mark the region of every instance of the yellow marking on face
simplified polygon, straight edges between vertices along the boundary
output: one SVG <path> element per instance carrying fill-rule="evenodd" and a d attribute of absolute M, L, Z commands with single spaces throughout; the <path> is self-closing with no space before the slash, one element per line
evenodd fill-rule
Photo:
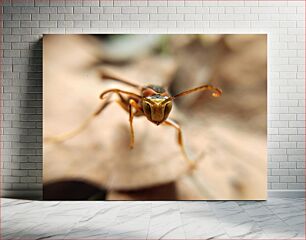
<path fill-rule="evenodd" d="M 165 96 L 158 95 L 154 95 L 152 96 L 146 97 L 143 102 L 143 106 L 144 112 L 147 118 L 154 123 L 158 125 L 164 121 L 168 116 L 171 110 L 172 106 L 171 102 L 169 102 L 169 97 Z"/>

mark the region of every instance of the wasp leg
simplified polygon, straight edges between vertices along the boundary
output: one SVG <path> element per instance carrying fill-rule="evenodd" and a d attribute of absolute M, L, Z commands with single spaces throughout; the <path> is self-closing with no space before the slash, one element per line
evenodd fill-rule
<path fill-rule="evenodd" d="M 56 136 L 48 137 L 44 138 L 45 142 L 48 143 L 59 143 L 71 138 L 77 135 L 87 128 L 88 126 L 94 118 L 98 116 L 111 102 L 109 99 L 108 100 L 103 102 L 95 112 L 91 114 L 88 118 L 83 121 L 80 126 L 73 130 Z"/>
<path fill-rule="evenodd" d="M 130 131 L 130 148 L 132 149 L 134 146 L 134 135 L 133 120 L 135 112 L 134 114 L 133 109 L 133 108 L 136 109 L 136 113 L 138 112 L 142 112 L 141 108 L 139 106 L 136 102 L 135 100 L 131 99 L 130 98 L 128 107 L 129 115 Z"/>
<path fill-rule="evenodd" d="M 171 126 L 175 128 L 177 131 L 177 140 L 180 147 L 182 153 L 190 168 L 192 171 L 196 166 L 195 161 L 194 161 L 190 159 L 189 158 L 186 152 L 185 147 L 183 141 L 183 137 L 181 128 L 177 123 L 172 120 L 169 119 L 163 122 L 163 124 L 167 126 Z"/>
<path fill-rule="evenodd" d="M 97 110 L 86 119 L 83 122 L 80 126 L 73 130 L 69 132 L 64 133 L 56 136 L 48 137 L 44 138 L 45 142 L 48 143 L 59 143 L 69 139 L 77 135 L 87 128 L 93 119 L 99 115 L 112 101 L 110 100 L 110 96 L 108 96 L 106 100 L 101 104 Z M 127 103 L 126 101 L 120 93 L 117 93 L 118 97 L 119 95 L 119 100 L 118 98 L 117 102 L 124 110 L 128 111 L 127 107 Z"/>

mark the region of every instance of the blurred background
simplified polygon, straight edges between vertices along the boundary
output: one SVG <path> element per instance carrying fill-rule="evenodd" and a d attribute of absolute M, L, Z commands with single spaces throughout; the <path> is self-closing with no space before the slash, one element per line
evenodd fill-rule
<path fill-rule="evenodd" d="M 44 143 L 43 163 L 44 199 L 69 200 L 235 200 L 258 200 L 266 198 L 266 186 L 267 156 L 266 151 L 267 107 L 267 38 L 266 34 L 188 35 L 45 35 L 43 41 L 44 121 L 43 132 L 45 138 L 76 129 L 101 103 L 99 96 L 103 90 L 116 87 L 137 93 L 134 89 L 113 81 L 104 81 L 100 77 L 101 68 L 108 68 L 127 79 L 142 85 L 153 84 L 165 86 L 172 95 L 205 84 L 211 84 L 223 90 L 223 96 L 214 99 L 209 92 L 195 93 L 175 100 L 175 105 L 170 117 L 180 123 L 188 155 L 198 163 L 197 167 L 191 174 L 187 172 L 187 166 L 176 142 L 176 133 L 174 129 L 164 126 L 156 126 L 143 117 L 135 118 L 135 149 L 129 150 L 129 129 L 128 114 L 115 103 L 106 108 L 92 123 L 88 128 L 77 136 L 59 144 Z"/>

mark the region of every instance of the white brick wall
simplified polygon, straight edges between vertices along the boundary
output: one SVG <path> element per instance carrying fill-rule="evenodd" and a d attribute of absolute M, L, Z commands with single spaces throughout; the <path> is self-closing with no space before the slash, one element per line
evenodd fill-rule
<path fill-rule="evenodd" d="M 2 149 L 2 188 L 7 196 L 19 190 L 41 190 L 42 170 L 42 65 L 42 44 L 38 41 L 44 33 L 184 33 L 269 33 L 268 127 L 268 143 L 269 189 L 280 190 L 298 190 L 305 189 L 305 91 L 305 10 L 304 1 L 198 1 L 171 0 L 167 1 L 145 0 L 82 0 L 3 0 L 2 5 L 3 17 L 3 42 L 1 50 L 3 55 L 2 76 Z"/>

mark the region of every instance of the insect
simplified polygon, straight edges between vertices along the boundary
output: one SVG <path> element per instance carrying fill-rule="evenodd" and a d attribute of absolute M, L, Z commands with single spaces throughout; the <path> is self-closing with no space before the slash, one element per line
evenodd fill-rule
<path fill-rule="evenodd" d="M 110 94 L 116 94 L 119 98 L 115 101 L 129 114 L 130 136 L 130 148 L 134 148 L 134 134 L 133 121 L 134 117 L 144 116 L 151 122 L 157 125 L 157 126 L 161 124 L 166 126 L 170 126 L 176 129 L 177 133 L 177 142 L 185 159 L 192 170 L 195 166 L 195 162 L 187 156 L 183 141 L 183 137 L 181 128 L 179 124 L 169 118 L 168 118 L 172 108 L 173 101 L 178 98 L 195 92 L 208 90 L 212 91 L 212 96 L 218 97 L 222 94 L 221 90 L 211 85 L 204 85 L 191 89 L 182 92 L 173 96 L 172 97 L 164 87 L 156 85 L 152 85 L 142 86 L 134 83 L 108 70 L 101 70 L 101 78 L 105 80 L 113 80 L 125 84 L 138 90 L 139 94 L 116 88 L 109 89 L 101 93 L 100 98 L 104 100 L 97 110 L 88 117 L 79 127 L 72 131 L 56 136 L 44 138 L 46 142 L 62 142 L 73 137 L 85 129 L 95 117 L 97 117 L 109 104 L 113 102 L 110 98 Z"/>

